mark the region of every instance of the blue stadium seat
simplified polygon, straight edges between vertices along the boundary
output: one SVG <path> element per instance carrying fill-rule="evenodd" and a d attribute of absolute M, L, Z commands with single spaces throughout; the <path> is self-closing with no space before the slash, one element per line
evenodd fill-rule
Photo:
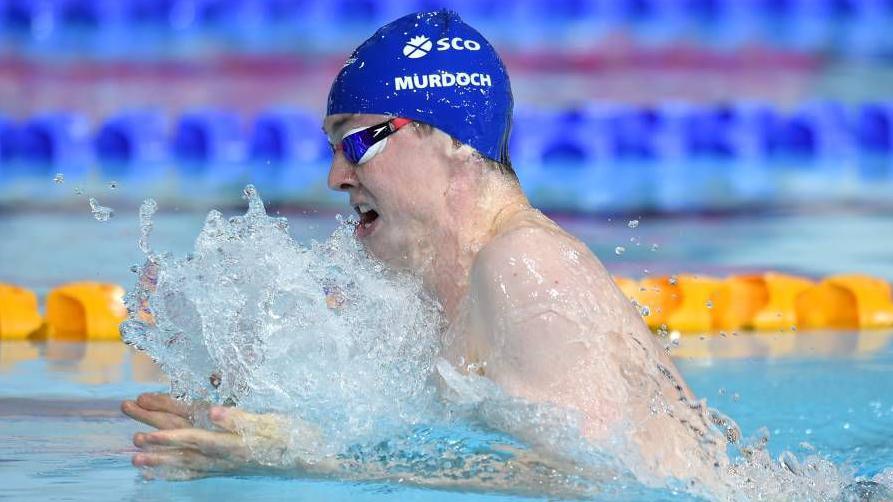
<path fill-rule="evenodd" d="M 759 128 L 760 141 L 764 155 L 777 160 L 790 159 L 802 160 L 814 158 L 819 152 L 820 146 L 819 130 L 814 118 L 808 115 L 795 113 L 783 115 L 769 109 L 762 109 L 757 116 L 757 124 Z"/>
<path fill-rule="evenodd" d="M 126 3 L 125 12 L 125 16 L 130 23 L 135 26 L 149 26 L 159 28 L 169 28 L 172 20 L 178 11 L 186 13 L 194 12 L 195 4 L 194 0 L 130 0 Z"/>
<path fill-rule="evenodd" d="M 167 119 L 160 111 L 141 110 L 125 112 L 112 116 L 103 123 L 94 140 L 96 156 L 103 164 L 103 170 L 107 172 L 118 171 L 127 166 L 138 164 L 143 165 L 156 163 L 166 158 L 167 150 Z"/>
<path fill-rule="evenodd" d="M 241 6 L 241 0 L 198 0 L 196 10 L 196 17 L 199 24 L 212 27 L 224 25 L 234 17 Z"/>
<path fill-rule="evenodd" d="M 656 0 L 621 0 L 617 6 L 621 18 L 633 24 L 643 22 L 647 22 L 653 19 L 657 16 L 658 6 Z"/>
<path fill-rule="evenodd" d="M 861 179 L 870 183 L 875 183 L 881 180 L 892 180 L 893 170 L 893 107 L 887 103 L 866 103 L 855 109 L 850 128 L 851 139 L 857 151 L 858 172 Z"/>
<path fill-rule="evenodd" d="M 12 161 L 13 155 L 15 128 L 15 125 L 13 121 L 5 117 L 0 116 L 0 165 Z"/>
<path fill-rule="evenodd" d="M 89 153 L 89 141 L 90 129 L 88 121 L 84 116 L 74 113 L 59 112 L 36 116 L 24 123 L 16 135 L 16 144 L 14 148 L 16 158 L 27 163 L 37 165 L 68 165 L 84 160 Z"/>
<path fill-rule="evenodd" d="M 332 12 L 337 14 L 338 17 L 347 22 L 374 26 L 380 23 L 389 21 L 392 19 L 386 19 L 391 13 L 387 4 L 378 0 L 338 0 L 333 3 Z"/>
<path fill-rule="evenodd" d="M 694 20 L 699 23 L 715 23 L 724 17 L 727 12 L 728 6 L 724 0 L 684 0 L 680 6 L 685 16 Z"/>
<path fill-rule="evenodd" d="M 599 12 L 597 4 L 594 0 L 554 0 L 550 2 L 540 2 L 535 0 L 523 5 L 529 11 L 528 14 L 527 22 L 531 23 L 536 22 L 559 22 L 563 23 L 574 22 L 597 16 Z"/>
<path fill-rule="evenodd" d="M 267 111 L 258 116 L 255 122 L 250 142 L 250 155 L 253 160 L 263 162 L 269 161 L 273 163 L 290 163 L 294 162 L 309 163 L 327 161 L 329 157 L 329 150 L 326 139 L 320 128 L 321 124 L 320 119 L 299 110 L 289 109 L 276 109 Z"/>
<path fill-rule="evenodd" d="M 852 129 L 852 133 L 856 144 L 862 153 L 888 155 L 893 154 L 893 115 L 891 107 L 878 103 L 867 103 L 860 106 L 856 113 Z"/>
<path fill-rule="evenodd" d="M 546 166 L 569 168 L 581 168 L 593 161 L 595 156 L 591 139 L 596 134 L 590 117 L 585 109 L 579 108 L 571 108 L 564 110 L 560 110 L 550 118 L 543 120 L 539 130 L 546 138 L 541 147 L 539 161 Z"/>
<path fill-rule="evenodd" d="M 56 18 L 62 27 L 78 30 L 99 30 L 111 12 L 109 8 L 116 4 L 98 0 L 60 0 L 57 5 Z M 120 6 L 120 2 L 116 3 Z"/>
<path fill-rule="evenodd" d="M 5 32 L 16 35 L 30 35 L 36 24 L 40 15 L 45 12 L 49 6 L 32 0 L 0 0 L 0 28 Z"/>
<path fill-rule="evenodd" d="M 730 159 L 736 156 L 738 149 L 733 137 L 732 129 L 737 126 L 738 118 L 733 107 L 722 105 L 713 106 L 694 109 L 682 117 L 682 128 L 684 152 L 690 158 Z"/>
<path fill-rule="evenodd" d="M 608 132 L 610 144 L 610 150 L 613 157 L 620 160 L 647 161 L 653 161 L 659 158 L 660 153 L 654 140 L 656 135 L 665 124 L 665 118 L 659 109 L 648 107 L 620 110 L 612 114 L 608 119 Z"/>
<path fill-rule="evenodd" d="M 186 113 L 179 119 L 173 141 L 173 149 L 177 158 L 186 163 L 183 168 L 189 170 L 199 169 L 206 164 L 222 164 L 235 163 L 244 160 L 245 146 L 242 134 L 241 120 L 238 115 L 232 112 L 218 109 L 204 109 Z"/>

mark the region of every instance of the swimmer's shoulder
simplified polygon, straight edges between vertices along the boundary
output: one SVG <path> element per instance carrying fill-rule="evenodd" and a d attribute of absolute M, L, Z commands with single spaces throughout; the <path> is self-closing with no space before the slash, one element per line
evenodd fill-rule
<path fill-rule="evenodd" d="M 592 255 L 584 244 L 563 229 L 556 223 L 536 209 L 531 209 L 519 212 L 502 222 L 496 234 L 479 253 L 479 262 L 484 265 L 492 265 L 524 257 L 541 260 L 565 262 L 570 260 L 572 265 L 577 265 L 581 257 Z"/>
<path fill-rule="evenodd" d="M 585 244 L 564 230 L 549 218 L 537 211 L 513 218 L 504 224 L 496 236 L 481 249 L 471 269 L 470 286 L 475 293 L 497 299 L 511 296 L 516 300 L 526 296 L 536 298 L 562 298 L 575 301 L 592 301 L 616 303 L 625 303 L 609 272 Z"/>
<path fill-rule="evenodd" d="M 518 273 L 519 270 L 529 272 L 533 269 L 548 274 L 566 274 L 568 270 L 578 270 L 590 267 L 598 262 L 585 245 L 537 210 L 533 209 L 512 216 L 500 226 L 499 231 L 479 252 L 472 269 L 472 278 L 489 279 L 499 278 L 501 284 L 512 277 L 525 277 L 526 273 Z"/>

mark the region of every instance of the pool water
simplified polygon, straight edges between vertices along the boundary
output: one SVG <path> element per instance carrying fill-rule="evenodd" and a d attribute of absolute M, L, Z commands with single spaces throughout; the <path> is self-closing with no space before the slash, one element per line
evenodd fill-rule
<path fill-rule="evenodd" d="M 119 414 L 119 402 L 141 392 L 165 389 L 164 378 L 149 360 L 119 342 L 83 343 L 49 340 L 41 343 L 0 341 L 0 498 L 54 500 L 182 499 L 193 500 L 228 498 L 323 500 L 511 500 L 519 497 L 494 493 L 462 493 L 415 488 L 392 483 L 353 483 L 322 480 L 227 477 L 185 482 L 144 482 L 130 463 L 132 433 L 147 429 Z M 893 464 L 893 337 L 893 331 L 799 333 L 787 332 L 755 334 L 684 336 L 673 354 L 695 393 L 736 420 L 748 438 L 764 427 L 770 436 L 768 448 L 776 458 L 785 449 L 799 456 L 819 454 L 857 475 L 870 477 Z M 775 269 L 817 276 L 840 272 L 864 272 L 893 280 L 893 214 L 838 212 L 818 216 L 793 214 L 715 218 L 640 219 L 638 228 L 629 229 L 626 218 L 565 218 L 560 221 L 587 242 L 614 272 L 639 277 L 646 273 L 693 272 L 720 275 L 736 271 Z M 88 212 L 0 215 L 0 235 L 15 236 L 0 243 L 0 280 L 28 286 L 43 295 L 60 282 L 85 279 L 115 282 L 130 288 L 133 278 L 128 267 L 139 260 L 136 210 L 122 210 L 106 224 L 93 220 Z M 205 213 L 162 212 L 156 216 L 153 240 L 158 248 L 185 254 L 201 226 Z M 332 215 L 288 214 L 293 232 L 300 240 L 327 237 L 336 224 Z M 610 499 L 675 498 L 671 492 L 643 493 L 607 494 Z M 613 253 L 618 245 L 628 250 L 620 255 Z"/>

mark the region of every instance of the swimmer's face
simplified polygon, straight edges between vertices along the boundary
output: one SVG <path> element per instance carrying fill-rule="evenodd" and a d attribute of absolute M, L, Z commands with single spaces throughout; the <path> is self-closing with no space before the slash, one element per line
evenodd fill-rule
<path fill-rule="evenodd" d="M 436 235 L 447 211 L 445 200 L 449 185 L 448 157 L 451 145 L 449 137 L 442 133 L 421 136 L 410 123 L 388 137 L 386 146 L 369 161 L 361 165 L 351 164 L 341 151 L 334 152 L 328 178 L 328 188 L 348 193 L 352 209 L 360 214 L 361 223 L 357 228 L 357 236 L 373 256 L 399 269 L 420 270 L 431 253 L 426 251 L 437 245 Z M 340 114 L 326 117 L 324 129 L 331 144 L 338 144 L 346 133 L 357 128 L 368 127 L 386 121 L 389 117 L 382 115 Z"/>

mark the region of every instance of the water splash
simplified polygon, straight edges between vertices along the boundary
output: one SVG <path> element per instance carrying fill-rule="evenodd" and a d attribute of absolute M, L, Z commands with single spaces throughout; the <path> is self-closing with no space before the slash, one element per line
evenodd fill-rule
<path fill-rule="evenodd" d="M 379 263 L 369 258 L 353 236 L 354 222 L 344 221 L 328 241 L 302 246 L 291 240 L 285 219 L 268 217 L 254 187 L 247 187 L 244 194 L 249 206 L 246 214 L 225 219 L 219 211 L 210 211 L 192 253 L 179 259 L 167 253 L 152 253 L 148 240 L 156 205 L 151 199 L 140 208 L 141 248 L 148 259 L 138 270 L 138 282 L 126 299 L 130 316 L 122 328 L 124 340 L 151 355 L 171 378 L 172 393 L 191 399 L 234 404 L 255 412 L 275 412 L 301 419 L 321 429 L 327 439 L 319 454 L 331 453 L 372 435 L 381 435 L 424 420 L 431 414 L 434 389 L 427 383 L 439 345 L 441 318 L 438 306 L 423 294 L 420 284 L 412 278 L 391 274 Z"/>
<path fill-rule="evenodd" d="M 53 178 L 52 181 L 57 184 L 62 184 L 64 181 L 64 174 L 60 172 L 61 173 L 56 173 Z"/>
<path fill-rule="evenodd" d="M 157 202 L 153 199 L 147 199 L 139 208 L 140 236 L 138 245 L 143 254 L 150 256 L 149 238 L 154 225 L 152 219 L 153 216 L 157 210 Z"/>
<path fill-rule="evenodd" d="M 91 197 L 89 200 L 90 207 L 94 218 L 98 221 L 103 222 L 107 221 L 114 216 L 114 209 L 100 205 L 96 199 Z"/>

